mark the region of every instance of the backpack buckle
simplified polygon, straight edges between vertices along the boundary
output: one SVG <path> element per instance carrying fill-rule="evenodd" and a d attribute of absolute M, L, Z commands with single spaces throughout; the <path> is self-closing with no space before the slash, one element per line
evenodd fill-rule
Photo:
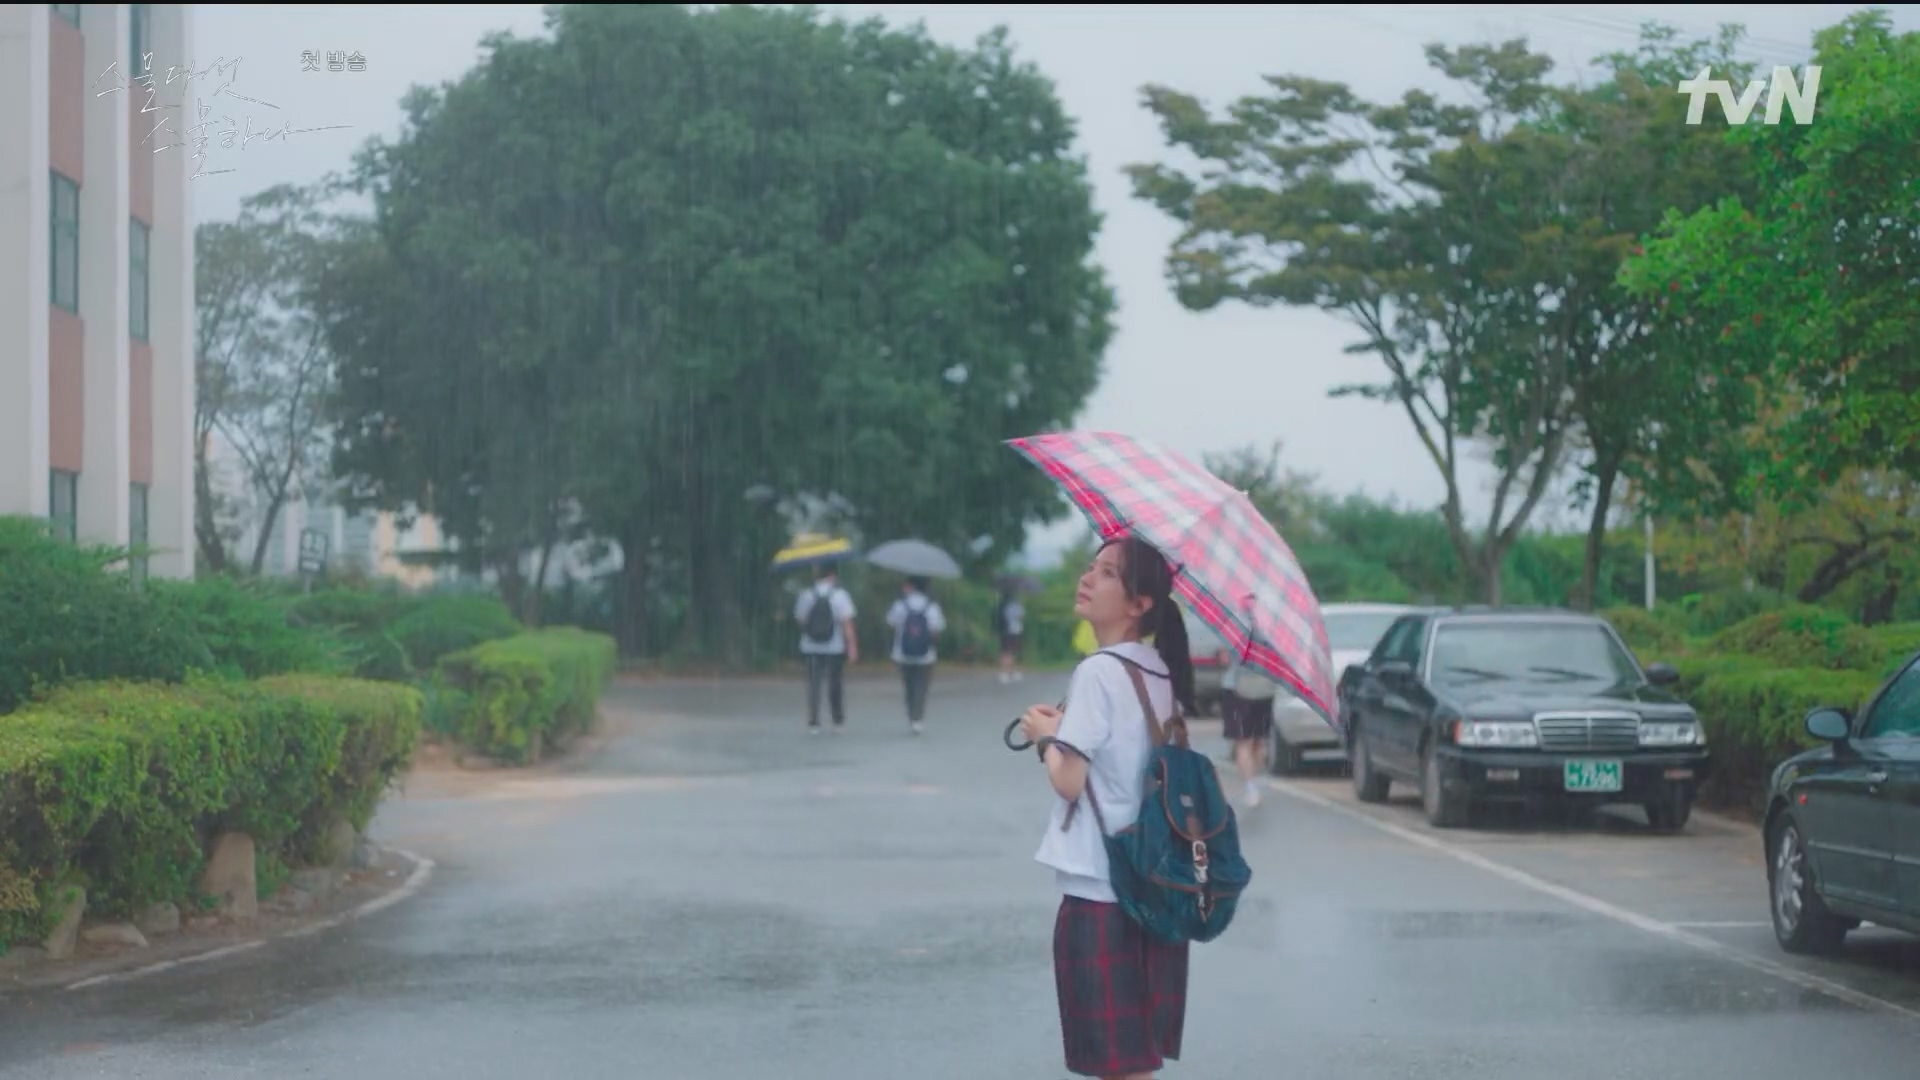
<path fill-rule="evenodd" d="M 1196 840 L 1192 842 L 1192 852 L 1196 874 L 1196 882 L 1203 885 L 1207 883 L 1209 861 L 1205 842 Z"/>

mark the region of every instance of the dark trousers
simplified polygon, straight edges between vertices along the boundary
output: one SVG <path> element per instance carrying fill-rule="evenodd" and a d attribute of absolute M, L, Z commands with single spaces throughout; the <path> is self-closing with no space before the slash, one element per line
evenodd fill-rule
<path fill-rule="evenodd" d="M 819 726 L 821 690 L 825 685 L 830 713 L 836 726 L 843 725 L 845 719 L 843 678 L 846 658 L 844 654 L 805 654 L 807 674 L 808 722 L 811 727 Z"/>
<path fill-rule="evenodd" d="M 908 719 L 915 724 L 923 721 L 934 665 L 929 663 L 919 664 L 899 663 L 905 694 Z"/>

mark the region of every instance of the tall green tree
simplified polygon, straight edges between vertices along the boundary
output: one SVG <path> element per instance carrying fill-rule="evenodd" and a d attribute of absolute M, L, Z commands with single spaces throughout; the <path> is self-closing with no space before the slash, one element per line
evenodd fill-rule
<path fill-rule="evenodd" d="M 1182 223 L 1167 269 L 1182 304 L 1203 311 L 1227 300 L 1319 308 L 1361 331 L 1352 351 L 1377 356 L 1386 372 L 1383 382 L 1335 390 L 1399 404 L 1447 487 L 1442 512 L 1449 540 L 1483 597 L 1499 602 L 1501 564 L 1562 463 L 1572 423 L 1566 405 L 1573 323 L 1549 316 L 1567 285 L 1546 279 L 1561 247 L 1553 219 L 1574 164 L 1564 139 L 1541 126 L 1554 112 L 1548 60 L 1511 41 L 1500 46 L 1429 47 L 1429 63 L 1459 83 L 1472 103 L 1448 104 L 1421 90 L 1388 104 L 1367 103 L 1343 85 L 1295 76 L 1269 76 L 1270 95 L 1240 99 L 1217 120 L 1192 96 L 1159 86 L 1143 92 L 1171 145 L 1203 163 L 1197 172 L 1159 164 L 1130 167 L 1136 192 Z M 1466 447 L 1476 440 L 1490 445 L 1498 476 L 1490 518 L 1478 529 L 1465 519 L 1459 474 Z"/>
<path fill-rule="evenodd" d="M 334 386 L 334 365 L 316 305 L 315 285 L 324 276 L 333 241 L 334 224 L 321 208 L 322 191 L 280 184 L 245 199 L 236 221 L 201 224 L 195 233 L 196 341 L 196 389 L 194 423 L 195 534 L 200 564 L 213 572 L 226 571 L 235 560 L 232 548 L 249 523 L 257 530 L 251 552 L 240 553 L 246 571 L 260 574 L 275 528 L 287 504 L 326 476 L 327 403 Z M 223 469 L 213 455 L 216 438 L 226 446 L 237 468 Z"/>
<path fill-rule="evenodd" d="M 503 552 L 567 522 L 620 543 L 627 647 L 648 650 L 646 600 L 667 591 L 687 598 L 679 646 L 736 659 L 778 624 L 765 565 L 787 525 L 780 509 L 807 498 L 838 497 L 864 535 L 912 532 L 949 543 L 989 534 L 988 564 L 1018 543 L 1026 524 L 1063 512 L 1053 489 L 1000 445 L 1004 438 L 1070 422 L 1094 386 L 1111 328 L 1112 296 L 1090 256 L 1099 221 L 1069 123 L 1046 79 L 1014 57 L 1003 32 L 961 51 L 873 22 L 853 25 L 783 8 L 559 5 L 549 11 L 550 40 L 489 39 L 486 60 L 456 84 L 410 97 L 404 134 L 364 156 L 360 176 L 376 198 L 378 248 L 338 313 L 350 369 L 342 422 L 353 434 L 341 464 L 381 500 L 464 505 L 461 536 L 498 535 Z"/>
<path fill-rule="evenodd" d="M 1420 90 L 1388 105 L 1363 102 L 1344 86 L 1291 76 L 1268 78 L 1272 94 L 1240 100 L 1216 120 L 1193 98 L 1156 86 L 1145 92 L 1171 143 L 1205 164 L 1200 171 L 1134 166 L 1135 190 L 1183 223 L 1168 269 L 1182 302 L 1202 311 L 1225 300 L 1318 307 L 1361 330 L 1353 350 L 1381 359 L 1385 381 L 1337 390 L 1400 404 L 1447 487 L 1442 516 L 1454 551 L 1489 601 L 1501 600 L 1502 564 L 1560 469 L 1578 463 L 1592 517 L 1578 599 L 1592 603 L 1617 480 L 1650 473 L 1643 449 L 1658 432 L 1667 456 L 1690 463 L 1718 460 L 1703 404 L 1721 405 L 1738 421 L 1738 378 L 1665 348 L 1647 329 L 1647 308 L 1615 285 L 1620 262 L 1670 205 L 1700 205 L 1727 189 L 1719 176 L 1736 157 L 1723 140 L 1681 124 L 1668 74 L 1727 56 L 1738 34 L 1681 45 L 1671 31 L 1649 26 L 1638 53 L 1609 57 L 1611 78 L 1588 90 L 1548 82 L 1550 62 L 1519 43 L 1428 51 L 1430 63 L 1460 84 L 1468 104 L 1447 104 Z M 1478 529 L 1465 520 L 1458 479 L 1465 445 L 1484 444 L 1498 473 L 1489 519 Z"/>
<path fill-rule="evenodd" d="M 1850 467 L 1920 473 L 1920 296 L 1912 271 L 1920 259 L 1920 33 L 1895 34 L 1884 12 L 1869 10 L 1817 34 L 1815 63 L 1822 68 L 1815 115 L 1810 123 L 1750 124 L 1722 131 L 1751 155 L 1751 194 L 1736 194 L 1691 214 L 1674 213 L 1621 274 L 1635 295 L 1657 302 L 1665 323 L 1709 332 L 1722 356 L 1744 357 L 1762 366 L 1782 419 L 1770 429 L 1759 471 L 1770 493 L 1801 507 L 1810 505 Z"/>

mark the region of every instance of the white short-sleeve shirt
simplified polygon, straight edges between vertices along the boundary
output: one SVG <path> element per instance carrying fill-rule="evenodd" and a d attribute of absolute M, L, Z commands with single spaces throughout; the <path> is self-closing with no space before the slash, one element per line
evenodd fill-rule
<path fill-rule="evenodd" d="M 916 593 L 909 597 L 903 597 L 894 601 L 886 616 L 886 623 L 894 630 L 891 657 L 898 664 L 934 664 L 937 658 L 937 649 L 930 643 L 925 655 L 917 659 L 910 659 L 903 654 L 901 640 L 909 608 L 926 611 L 929 632 L 937 637 L 946 630 L 946 622 L 943 611 L 937 602 L 923 594 Z"/>
<path fill-rule="evenodd" d="M 800 635 L 800 650 L 801 654 L 824 655 L 842 654 L 848 650 L 843 625 L 856 616 L 855 606 L 849 593 L 836 584 L 828 585 L 823 582 L 816 582 L 797 597 L 793 616 L 804 625 L 807 614 L 816 600 L 825 599 L 831 603 L 835 624 L 832 638 L 824 643 L 817 643 L 809 639 L 803 629 Z"/>
<path fill-rule="evenodd" d="M 1089 779 L 1109 833 L 1117 832 L 1135 821 L 1144 792 L 1145 770 L 1153 748 L 1152 738 L 1126 665 L 1113 656 L 1095 652 L 1075 666 L 1066 707 L 1056 738 L 1085 754 L 1090 762 Z M 1084 795 L 1069 829 L 1061 831 L 1069 803 L 1057 797 L 1035 859 L 1054 869 L 1064 894 L 1101 902 L 1118 902 L 1110 883 L 1108 858 L 1095 816 Z M 1149 646 L 1131 641 L 1105 650 L 1131 659 L 1145 669 L 1144 681 L 1157 718 L 1164 722 L 1173 715 L 1173 693 L 1164 660 Z"/>

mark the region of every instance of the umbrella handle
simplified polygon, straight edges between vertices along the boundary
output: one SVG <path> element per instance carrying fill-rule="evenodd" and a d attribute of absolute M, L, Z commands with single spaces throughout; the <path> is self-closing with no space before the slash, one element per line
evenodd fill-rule
<path fill-rule="evenodd" d="M 1020 752 L 1032 748 L 1034 744 L 1030 740 L 1017 744 L 1013 741 L 1015 734 L 1019 729 L 1022 722 L 1022 717 L 1016 717 L 1008 726 L 1003 734 L 1003 741 L 1009 750 Z"/>
<path fill-rule="evenodd" d="M 1016 717 L 1008 726 L 1003 733 L 1003 742 L 1010 751 L 1021 752 L 1032 748 L 1035 744 L 1030 740 L 1016 745 L 1013 740 L 1016 732 L 1020 727 L 1023 717 Z M 1064 709 L 1065 705 L 1064 700 L 1058 708 Z"/>

